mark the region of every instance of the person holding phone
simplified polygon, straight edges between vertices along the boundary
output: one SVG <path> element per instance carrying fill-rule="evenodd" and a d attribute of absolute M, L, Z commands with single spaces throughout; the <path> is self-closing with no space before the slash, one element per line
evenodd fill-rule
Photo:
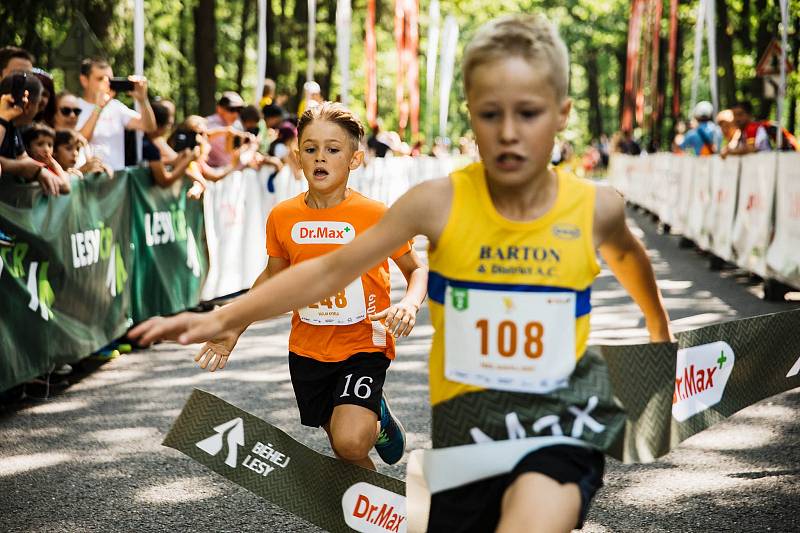
<path fill-rule="evenodd" d="M 143 77 L 131 76 L 122 79 L 113 77 L 112 69 L 107 62 L 97 59 L 86 59 L 81 62 L 80 80 L 83 90 L 83 97 L 78 99 L 78 104 L 82 111 L 78 117 L 77 128 L 90 144 L 94 154 L 105 162 L 115 171 L 125 168 L 125 130 L 139 130 L 149 134 L 157 129 L 155 118 L 147 96 L 147 79 Z M 127 92 L 140 104 L 141 114 L 131 109 L 114 97 L 120 92 Z"/>
<path fill-rule="evenodd" d="M 0 117 L 0 126 L 4 131 L 4 137 L 0 146 L 0 164 L 3 174 L 12 175 L 25 182 L 39 181 L 45 195 L 58 195 L 60 191 L 61 179 L 43 164 L 30 157 L 26 152 L 20 129 L 30 124 L 37 113 L 42 90 L 42 85 L 38 78 L 24 71 L 14 71 L 0 81 L 0 97 L 4 109 L 10 106 L 19 110 L 12 109 Z M 10 119 L 4 117 L 16 114 L 16 118 Z"/>

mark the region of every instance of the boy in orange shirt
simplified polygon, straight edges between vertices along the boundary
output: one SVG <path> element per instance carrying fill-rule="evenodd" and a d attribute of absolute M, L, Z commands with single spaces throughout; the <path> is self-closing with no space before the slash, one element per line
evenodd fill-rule
<path fill-rule="evenodd" d="M 366 468 L 376 469 L 368 454 L 373 445 L 387 465 L 401 460 L 405 447 L 404 429 L 391 413 L 382 392 L 386 371 L 395 355 L 394 337 L 407 336 L 413 328 L 417 312 L 426 294 L 427 272 L 407 241 L 390 255 L 408 281 L 408 292 L 398 304 L 391 305 L 388 262 L 386 258 L 344 288 L 314 304 L 294 311 L 289 342 L 289 368 L 303 425 L 325 428 L 337 457 Z M 341 105 L 326 103 L 306 110 L 298 123 L 299 149 L 297 155 L 309 184 L 309 191 L 274 206 L 267 221 L 267 240 L 268 264 L 254 286 L 292 265 L 326 254 L 348 243 L 379 221 L 387 209 L 384 204 L 369 199 L 347 187 L 349 172 L 361 166 L 365 153 L 358 148 L 364 129 L 355 116 Z M 231 351 L 246 327 L 227 332 L 207 343 L 194 360 L 212 371 L 224 368 Z"/>

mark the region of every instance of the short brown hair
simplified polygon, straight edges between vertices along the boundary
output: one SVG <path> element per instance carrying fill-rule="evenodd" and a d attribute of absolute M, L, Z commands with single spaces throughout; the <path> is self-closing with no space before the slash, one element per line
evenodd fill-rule
<path fill-rule="evenodd" d="M 346 131 L 352 143 L 354 150 L 357 150 L 364 135 L 364 128 L 361 122 L 354 113 L 339 103 L 327 101 L 318 105 L 307 108 L 300 118 L 297 127 L 298 135 L 298 139 L 302 139 L 303 132 L 307 126 L 316 120 L 327 121 L 337 124 Z"/>
<path fill-rule="evenodd" d="M 86 76 L 88 77 L 90 75 L 93 68 L 104 69 L 110 67 L 109 63 L 105 60 L 101 58 L 86 58 L 81 61 L 80 68 L 80 75 Z"/>
<path fill-rule="evenodd" d="M 557 97 L 560 101 L 567 97 L 569 77 L 569 61 L 567 47 L 554 26 L 545 16 L 538 15 L 511 15 L 495 19 L 483 25 L 465 48 L 463 62 L 463 71 L 465 91 L 469 92 L 470 74 L 477 66 L 493 61 L 510 57 L 520 57 L 526 60 L 541 62 L 549 67 L 549 76 Z"/>

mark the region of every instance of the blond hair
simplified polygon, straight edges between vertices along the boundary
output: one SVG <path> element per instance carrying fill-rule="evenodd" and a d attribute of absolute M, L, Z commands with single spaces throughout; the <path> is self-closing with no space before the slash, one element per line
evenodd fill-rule
<path fill-rule="evenodd" d="M 355 114 L 340 103 L 326 101 L 318 105 L 307 108 L 300 118 L 297 126 L 298 136 L 298 140 L 302 139 L 303 131 L 313 122 L 317 120 L 324 121 L 328 121 L 338 125 L 345 130 L 349 137 L 354 150 L 357 150 L 364 135 L 364 129 L 362 124 Z"/>
<path fill-rule="evenodd" d="M 569 60 L 567 47 L 555 27 L 545 16 L 538 15 L 511 15 L 495 19 L 482 26 L 465 48 L 463 62 L 463 71 L 465 91 L 469 92 L 470 82 L 470 75 L 475 68 L 483 64 L 510 57 L 520 57 L 530 62 L 543 63 L 549 67 L 549 76 L 558 99 L 562 100 L 567 97 L 569 78 Z"/>

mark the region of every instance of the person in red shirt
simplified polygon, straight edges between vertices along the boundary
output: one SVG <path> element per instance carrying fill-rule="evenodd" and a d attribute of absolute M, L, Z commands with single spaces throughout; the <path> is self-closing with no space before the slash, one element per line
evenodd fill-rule
<path fill-rule="evenodd" d="M 405 448 L 404 429 L 392 415 L 382 391 L 387 369 L 395 356 L 394 337 L 407 336 L 414 326 L 417 312 L 426 295 L 427 270 L 407 242 L 390 256 L 408 280 L 407 294 L 396 304 L 391 303 L 388 259 L 384 260 L 330 297 L 308 307 L 294 311 L 289 342 L 289 365 L 302 425 L 325 428 L 335 453 L 340 459 L 371 469 L 376 468 L 368 455 L 373 445 L 386 464 L 394 464 L 402 458 Z M 327 102 L 306 110 L 298 124 L 299 148 L 297 156 L 309 185 L 308 191 L 274 206 L 267 221 L 268 265 L 253 286 L 259 284 L 290 266 L 328 253 L 350 242 L 381 219 L 388 207 L 347 187 L 349 173 L 361 165 L 365 153 L 360 149 L 363 127 L 355 116 L 340 104 Z M 228 332 L 206 344 L 195 359 L 211 371 L 224 368 L 231 352 L 244 329 Z"/>

